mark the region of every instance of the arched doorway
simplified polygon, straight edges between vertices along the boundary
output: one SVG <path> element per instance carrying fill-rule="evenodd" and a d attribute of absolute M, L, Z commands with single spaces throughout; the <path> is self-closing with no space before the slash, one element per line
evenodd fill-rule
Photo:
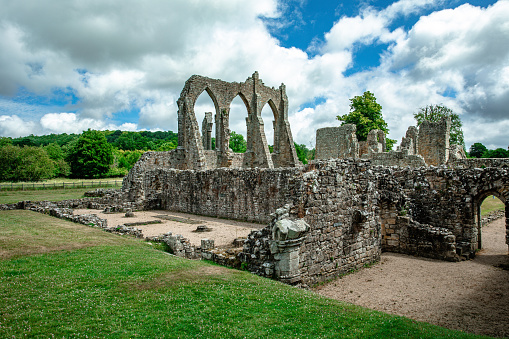
<path fill-rule="evenodd" d="M 483 218 L 487 218 L 489 216 L 502 215 L 505 220 L 505 232 L 501 233 L 506 234 L 505 241 L 509 247 L 507 230 L 509 230 L 509 226 L 507 218 L 507 208 L 508 202 L 505 196 L 496 191 L 488 191 L 481 194 L 475 199 L 474 212 L 477 229 L 477 247 L 479 250 L 483 248 Z"/>

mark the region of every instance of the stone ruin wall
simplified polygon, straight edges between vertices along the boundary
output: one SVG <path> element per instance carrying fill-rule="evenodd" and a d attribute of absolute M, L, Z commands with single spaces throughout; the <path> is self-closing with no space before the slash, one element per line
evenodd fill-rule
<path fill-rule="evenodd" d="M 444 119 L 439 122 L 423 122 L 418 128 L 414 126 L 409 127 L 397 151 L 385 151 L 386 147 L 385 134 L 380 130 L 373 130 L 369 132 L 366 141 L 358 141 L 355 132 L 357 127 L 352 124 L 346 124 L 339 127 L 330 127 L 318 129 L 316 135 L 316 159 L 346 158 L 350 157 L 357 158 L 371 159 L 375 165 L 388 166 L 407 166 L 414 167 L 443 165 L 458 160 L 465 159 L 466 155 L 462 147 L 457 145 L 449 145 L 450 119 Z"/>
<path fill-rule="evenodd" d="M 178 113 L 178 145 L 175 154 L 178 164 L 177 169 L 210 169 L 222 167 L 255 168 L 295 167 L 301 165 L 298 160 L 288 120 L 288 99 L 286 93 L 286 88 L 283 83 L 278 89 L 265 86 L 259 77 L 256 71 L 252 76 L 242 83 L 224 81 L 195 75 L 188 79 L 177 102 L 179 108 Z M 230 133 L 229 124 L 231 103 L 237 95 L 243 100 L 248 113 L 246 118 L 247 132 L 247 151 L 241 155 L 233 153 L 229 146 Z M 194 106 L 197 99 L 203 92 L 207 92 L 214 103 L 216 110 L 214 115 L 210 112 L 206 112 L 200 133 L 199 125 L 195 115 Z M 261 111 L 265 105 L 269 105 L 274 115 L 274 121 L 270 122 L 274 128 L 274 138 L 273 153 L 270 153 L 264 130 L 264 122 L 261 116 Z M 211 136 L 215 125 L 216 145 L 212 151 Z"/>
<path fill-rule="evenodd" d="M 143 171 L 141 185 L 125 181 L 123 191 L 138 199 L 135 205 L 145 209 L 159 208 L 182 212 L 267 223 L 269 227 L 252 233 L 239 256 L 252 272 L 292 283 L 314 284 L 335 277 L 379 259 L 382 250 L 449 260 L 459 260 L 461 256 L 470 258 L 478 247 L 477 208 L 487 194 L 495 194 L 507 203 L 509 197 L 508 160 L 498 168 L 450 169 L 445 167 L 397 168 L 374 166 L 370 160 L 337 159 L 311 163 L 304 168 L 260 169 L 220 169 L 204 171 L 180 170 L 161 168 Z M 295 239 L 276 240 L 273 233 L 276 223 L 280 219 L 305 222 L 310 227 Z M 133 194 L 133 190 L 142 189 L 143 193 Z M 285 212 L 275 213 L 282 208 L 287 208 Z"/>
<path fill-rule="evenodd" d="M 410 126 L 398 151 L 385 152 L 385 135 L 380 131 L 370 131 L 366 142 L 358 142 L 353 124 L 317 130 L 316 158 L 333 160 L 317 160 L 304 167 L 299 167 L 287 118 L 287 101 L 284 85 L 277 89 L 265 87 L 256 73 L 244 83 L 230 83 L 194 75 L 188 80 L 179 100 L 179 147 L 171 152 L 146 152 L 124 179 L 121 198 L 115 196 L 111 200 L 138 209 L 164 209 L 181 212 L 264 223 L 268 226 L 249 235 L 241 252 L 234 259 L 227 259 L 209 249 L 200 253 L 220 262 L 235 265 L 243 262 L 251 272 L 291 283 L 313 284 L 328 280 L 378 260 L 383 250 L 454 261 L 473 256 L 479 247 L 480 202 L 492 193 L 505 202 L 508 216 L 509 187 L 508 176 L 509 160 L 498 159 L 466 160 L 459 150 L 448 146 L 450 122 L 424 123 L 418 128 Z M 233 154 L 229 148 L 229 105 L 236 95 L 241 96 L 248 109 L 247 125 L 248 130 L 246 154 Z M 216 105 L 216 115 L 206 114 L 201 135 L 194 113 L 194 102 L 203 91 L 207 91 Z M 269 154 L 261 117 L 261 108 L 269 103 L 275 115 L 274 154 Z M 216 150 L 210 149 L 212 119 L 216 126 Z M 198 253 L 181 239 L 182 253 Z M 509 245 L 509 227 L 506 216 L 507 239 Z M 454 168 L 439 166 L 447 163 Z"/>

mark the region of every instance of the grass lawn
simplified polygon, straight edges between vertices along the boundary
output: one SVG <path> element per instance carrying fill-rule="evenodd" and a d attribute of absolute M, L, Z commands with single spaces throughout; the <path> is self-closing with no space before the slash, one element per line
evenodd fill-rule
<path fill-rule="evenodd" d="M 28 190 L 22 191 L 18 190 L 12 191 L 0 191 L 0 204 L 16 203 L 17 202 L 26 200 L 35 201 L 60 201 L 70 199 L 76 199 L 83 198 L 86 191 L 90 191 L 96 189 L 88 187 L 89 188 L 65 189 L 58 189 L 36 190 Z"/>
<path fill-rule="evenodd" d="M 498 210 L 504 210 L 505 207 L 503 202 L 499 199 L 495 197 L 494 200 L 492 196 L 490 196 L 485 199 L 481 205 L 481 215 L 485 215 L 493 211 Z"/>
<path fill-rule="evenodd" d="M 107 182 L 120 181 L 120 183 L 123 179 L 123 177 L 113 177 L 113 178 L 91 179 L 68 178 L 55 178 L 34 182 L 37 184 L 51 184 L 56 183 L 58 184 L 63 182 L 68 183 L 79 183 L 83 182 L 88 183 L 93 182 L 97 182 L 101 181 L 104 182 L 109 181 Z M 33 182 L 25 182 L 19 181 L 21 182 L 14 182 L 12 183 L 16 185 L 21 184 L 31 185 Z M 8 182 L 0 182 L 1 185 L 7 185 L 11 183 L 10 181 Z"/>
<path fill-rule="evenodd" d="M 22 337 L 129 338 L 341 338 L 474 338 L 478 337 L 399 317 L 389 315 L 321 297 L 311 292 L 298 289 L 244 272 L 213 265 L 206 262 L 180 259 L 154 249 L 147 243 L 140 240 L 110 234 L 97 229 L 60 220 L 30 211 L 0 211 L 0 338 Z"/>

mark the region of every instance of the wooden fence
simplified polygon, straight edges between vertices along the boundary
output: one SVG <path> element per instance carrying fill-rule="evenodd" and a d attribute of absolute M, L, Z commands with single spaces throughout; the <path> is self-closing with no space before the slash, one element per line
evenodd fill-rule
<path fill-rule="evenodd" d="M 58 189 L 81 188 L 106 187 L 120 187 L 122 184 L 122 180 L 99 180 L 97 181 L 66 182 L 52 183 L 0 183 L 0 190 L 26 190 L 49 189 Z"/>

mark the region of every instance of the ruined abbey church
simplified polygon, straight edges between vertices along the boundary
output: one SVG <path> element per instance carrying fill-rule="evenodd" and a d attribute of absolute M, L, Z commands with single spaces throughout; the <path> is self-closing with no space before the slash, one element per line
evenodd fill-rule
<path fill-rule="evenodd" d="M 480 225 L 480 204 L 488 195 L 495 195 L 505 203 L 507 236 L 505 241 L 509 244 L 508 204 L 509 200 L 509 161 L 502 159 L 466 159 L 462 149 L 449 145 L 450 122 L 428 123 L 409 128 L 397 151 L 385 152 L 385 135 L 379 131 L 371 131 L 367 141 L 359 142 L 355 135 L 355 125 L 318 129 L 316 136 L 316 159 L 305 166 L 298 161 L 288 119 L 288 100 L 283 83 L 279 88 L 266 87 L 256 72 L 243 83 L 232 83 L 200 76 L 192 76 L 186 83 L 178 101 L 178 147 L 171 152 L 146 152 L 124 179 L 120 199 L 138 209 L 164 209 L 181 212 L 264 223 L 268 227 L 252 232 L 234 256 L 236 261 L 253 273 L 294 284 L 312 284 L 328 280 L 369 263 L 379 260 L 382 250 L 453 261 L 473 257 L 482 244 L 482 229 Z M 239 95 L 247 109 L 247 151 L 241 154 L 232 152 L 229 146 L 230 131 L 229 124 L 231 102 Z M 194 107 L 197 97 L 205 91 L 212 98 L 216 112 L 206 113 L 201 129 L 196 117 Z M 273 153 L 269 151 L 264 129 L 264 123 L 272 123 L 274 134 Z M 275 120 L 264 122 L 260 112 L 269 104 Z M 193 248 L 194 255 L 201 250 L 204 257 L 211 258 L 211 253 L 199 248 Z M 214 127 L 216 142 L 212 150 L 211 136 Z"/>

